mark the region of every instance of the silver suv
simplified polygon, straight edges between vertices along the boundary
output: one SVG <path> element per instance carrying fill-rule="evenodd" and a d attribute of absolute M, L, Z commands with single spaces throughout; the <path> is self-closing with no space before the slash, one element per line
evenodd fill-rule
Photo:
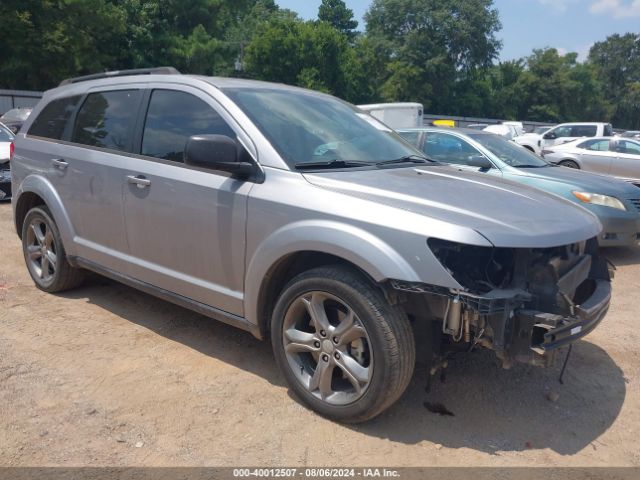
<path fill-rule="evenodd" d="M 507 368 L 514 360 L 548 366 L 557 349 L 589 333 L 605 315 L 612 294 L 607 263 L 597 256 L 596 239 L 601 227 L 595 215 L 563 199 L 527 187 L 478 174 L 461 172 L 426 158 L 384 125 L 347 103 L 321 93 L 280 85 L 245 80 L 181 75 L 169 68 L 114 73 L 68 80 L 46 93 L 16 138 L 12 163 L 15 225 L 23 245 L 25 262 L 37 288 L 53 293 L 79 285 L 87 269 L 248 331 L 259 338 L 270 338 L 279 368 L 302 402 L 326 416 L 345 422 L 365 421 L 383 412 L 401 396 L 413 374 L 416 348 L 428 350 L 433 372 L 446 363 L 447 353 L 483 347 L 494 350 Z M 420 329 L 427 333 L 417 346 L 413 333 Z"/>

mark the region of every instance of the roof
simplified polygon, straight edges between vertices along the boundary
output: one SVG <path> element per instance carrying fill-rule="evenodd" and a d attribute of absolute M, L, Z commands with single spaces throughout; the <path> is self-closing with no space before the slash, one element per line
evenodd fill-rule
<path fill-rule="evenodd" d="M 359 108 L 365 110 L 395 109 L 412 108 L 418 108 L 422 109 L 423 107 L 422 103 L 410 102 L 396 102 L 394 103 L 384 103 L 372 104 L 358 105 Z"/>

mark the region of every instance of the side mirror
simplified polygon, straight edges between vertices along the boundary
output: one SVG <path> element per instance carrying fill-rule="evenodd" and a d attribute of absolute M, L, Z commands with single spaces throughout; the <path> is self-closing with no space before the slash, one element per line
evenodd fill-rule
<path fill-rule="evenodd" d="M 478 155 L 473 155 L 469 156 L 468 160 L 467 165 L 474 167 L 477 167 L 483 170 L 488 170 L 494 167 L 492 163 L 488 158 L 480 154 L 476 154 Z"/>
<path fill-rule="evenodd" d="M 187 142 L 184 154 L 184 161 L 185 165 L 195 166 L 215 170 L 227 172 L 240 177 L 246 177 L 250 175 L 254 172 L 255 167 L 253 163 L 240 160 L 238 143 L 229 137 L 222 135 L 204 134 L 200 135 L 191 136 Z"/>
<path fill-rule="evenodd" d="M 542 137 L 547 140 L 552 140 L 557 138 L 556 134 L 553 132 L 548 132 Z"/>

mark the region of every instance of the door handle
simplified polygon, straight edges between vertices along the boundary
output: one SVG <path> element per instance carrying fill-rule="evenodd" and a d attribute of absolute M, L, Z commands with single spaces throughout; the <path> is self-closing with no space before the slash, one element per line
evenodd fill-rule
<path fill-rule="evenodd" d="M 51 162 L 54 168 L 57 168 L 61 170 L 65 170 L 68 167 L 69 163 L 62 159 L 52 159 Z"/>
<path fill-rule="evenodd" d="M 151 185 L 151 181 L 143 176 L 141 175 L 136 176 L 134 175 L 128 175 L 127 177 L 127 181 L 129 184 L 133 184 L 137 186 L 139 188 L 145 188 Z"/>

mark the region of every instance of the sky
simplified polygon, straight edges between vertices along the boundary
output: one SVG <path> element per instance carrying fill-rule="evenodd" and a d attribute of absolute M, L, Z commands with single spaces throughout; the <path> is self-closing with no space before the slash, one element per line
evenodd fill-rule
<path fill-rule="evenodd" d="M 640 0 L 494 0 L 494 4 L 499 12 L 503 27 L 498 36 L 503 42 L 503 48 L 500 55 L 500 60 L 509 60 L 529 55 L 534 48 L 555 47 L 562 53 L 577 52 L 581 61 L 585 58 L 592 44 L 614 33 L 640 32 Z M 309 19 L 316 18 L 320 0 L 275 0 L 282 7 L 296 11 L 302 18 Z M 356 18 L 360 23 L 359 29 L 364 29 L 363 17 L 372 0 L 345 0 L 346 5 L 353 10 Z"/>

